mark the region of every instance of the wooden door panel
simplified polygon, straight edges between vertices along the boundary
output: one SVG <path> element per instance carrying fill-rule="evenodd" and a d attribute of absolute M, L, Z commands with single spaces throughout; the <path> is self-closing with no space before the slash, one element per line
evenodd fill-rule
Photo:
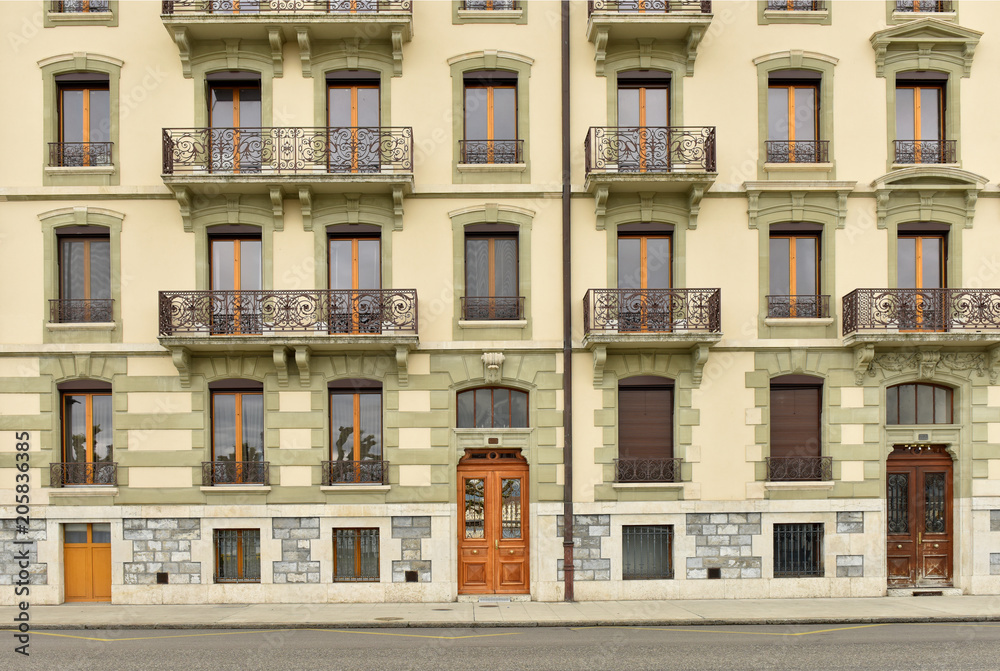
<path fill-rule="evenodd" d="M 65 598 L 66 602 L 90 600 L 90 578 L 91 572 L 89 567 L 90 555 L 89 547 L 74 547 L 64 546 L 64 564 Z"/>
<path fill-rule="evenodd" d="M 91 549 L 92 584 L 92 597 L 94 600 L 111 601 L 111 550 L 109 546 L 103 547 L 98 546 Z"/>
<path fill-rule="evenodd" d="M 914 577 L 912 556 L 906 555 L 901 555 L 893 556 L 891 555 L 887 557 L 888 578 L 890 584 L 908 584 L 912 581 Z"/>

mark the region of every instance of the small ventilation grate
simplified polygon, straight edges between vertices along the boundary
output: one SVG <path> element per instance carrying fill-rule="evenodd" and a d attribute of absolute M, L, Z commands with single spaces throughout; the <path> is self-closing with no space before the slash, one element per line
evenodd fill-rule
<path fill-rule="evenodd" d="M 916 597 L 919 596 L 943 596 L 943 591 L 914 591 L 912 595 Z"/>
<path fill-rule="evenodd" d="M 480 596 L 478 600 L 481 603 L 510 603 L 512 599 L 508 596 Z"/>

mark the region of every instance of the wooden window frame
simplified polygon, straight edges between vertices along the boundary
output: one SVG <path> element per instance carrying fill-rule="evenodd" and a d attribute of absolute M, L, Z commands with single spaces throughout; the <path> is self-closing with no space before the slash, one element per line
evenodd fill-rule
<path fill-rule="evenodd" d="M 488 240 L 487 265 L 489 298 L 497 298 L 495 286 L 496 282 L 495 251 L 495 241 L 499 239 L 513 240 L 515 244 L 516 257 L 516 267 L 515 284 L 520 288 L 520 242 L 518 233 L 506 234 L 472 233 L 467 232 L 464 238 L 463 251 L 465 270 L 465 283 L 466 287 L 470 286 L 470 265 L 468 261 L 468 240 Z"/>
<path fill-rule="evenodd" d="M 261 115 L 263 115 L 263 85 L 261 80 L 247 79 L 246 83 L 238 82 L 209 81 L 207 98 L 208 112 L 209 140 L 211 144 L 213 137 L 212 130 L 217 129 L 229 128 L 233 129 L 232 149 L 233 153 L 233 173 L 240 173 L 240 133 L 242 129 L 240 117 L 240 90 L 245 89 L 256 89 L 260 97 L 261 109 Z M 233 114 L 232 125 L 227 127 L 216 126 L 214 122 L 213 93 L 220 90 L 231 90 L 233 94 L 232 104 Z M 233 0 L 234 7 L 238 6 L 239 0 Z"/>
<path fill-rule="evenodd" d="M 669 276 L 667 289 L 673 288 L 674 284 L 673 262 L 674 258 L 674 242 L 672 234 L 666 232 L 650 233 L 622 232 L 617 237 L 618 244 L 623 239 L 636 239 L 640 241 L 640 289 L 644 290 L 648 288 L 648 239 L 666 239 L 668 243 L 668 270 Z M 618 259 L 619 269 L 621 260 L 619 255 Z"/>
<path fill-rule="evenodd" d="M 892 385 L 886 388 L 886 425 L 895 426 L 954 424 L 955 404 L 955 398 L 954 389 L 946 385 L 921 382 L 911 382 Z M 920 387 L 928 387 L 935 391 L 939 389 L 946 391 L 948 402 L 948 410 L 947 421 L 936 421 L 936 403 L 932 402 L 932 422 L 921 422 L 918 413 L 918 391 Z M 900 395 L 899 390 L 903 387 L 914 387 L 914 424 L 900 424 Z M 894 415 L 895 421 L 889 421 L 894 417 L 890 413 L 890 406 L 888 397 L 890 388 L 895 390 L 896 400 L 896 406 Z"/>
<path fill-rule="evenodd" d="M 813 131 L 814 137 L 812 141 L 818 143 L 822 140 L 820 131 L 821 101 L 821 84 L 814 81 L 805 81 L 776 79 L 768 80 L 768 90 L 775 89 L 786 89 L 788 93 L 788 104 L 785 114 L 788 131 L 789 154 L 788 161 L 795 162 L 794 144 L 796 140 L 796 127 L 795 90 L 808 88 L 813 90 L 814 105 L 813 110 Z"/>
<path fill-rule="evenodd" d="M 241 242 L 246 241 L 255 241 L 261 244 L 261 279 L 263 285 L 263 236 L 249 235 L 236 236 L 230 235 L 224 236 L 209 236 L 208 240 L 209 278 L 208 284 L 211 292 L 220 291 L 232 291 L 234 295 L 233 309 L 236 322 L 233 333 L 224 332 L 217 335 L 224 335 L 257 334 L 255 330 L 243 331 L 240 322 L 240 316 L 243 312 L 242 303 L 238 295 L 243 290 L 241 286 L 242 272 L 242 257 Z M 229 290 L 219 289 L 214 286 L 214 277 L 215 255 L 214 250 L 216 242 L 233 242 L 233 289 Z M 257 291 L 257 289 L 249 289 L 246 291 Z"/>
<path fill-rule="evenodd" d="M 238 529 L 213 529 L 213 547 L 215 558 L 214 582 L 223 584 L 232 583 L 260 583 L 262 578 L 259 574 L 255 577 L 246 578 L 246 558 L 244 554 L 244 534 L 257 534 L 257 540 L 256 544 L 259 552 L 261 547 L 260 529 L 246 528 Z M 219 575 L 223 565 L 220 541 L 221 533 L 235 533 L 237 554 L 236 567 L 237 577 L 226 577 Z M 261 562 L 258 557 L 258 565 Z"/>
<path fill-rule="evenodd" d="M 102 463 L 104 462 L 95 462 L 93 452 L 94 448 L 93 423 L 93 398 L 99 396 L 112 397 L 112 391 L 67 390 L 60 392 L 60 412 L 62 457 L 63 463 L 67 462 L 66 437 L 67 422 L 66 415 L 66 398 L 73 396 L 82 396 L 86 398 L 85 407 L 85 426 L 87 430 L 85 437 L 86 464 Z M 114 452 L 114 429 L 113 424 L 111 430 L 112 439 L 111 446 L 111 458 L 108 462 L 113 462 Z M 93 480 L 93 471 L 88 471 L 88 480 Z M 112 407 L 112 424 L 114 419 L 114 412 Z"/>
<path fill-rule="evenodd" d="M 359 528 L 336 528 L 332 529 L 333 543 L 333 565 L 332 582 L 339 583 L 380 582 L 381 578 L 381 545 L 380 528 L 361 527 Z M 354 564 L 351 576 L 338 576 L 338 553 L 337 548 L 338 532 L 354 532 Z M 374 532 L 375 542 L 375 557 L 376 575 L 368 577 L 359 576 L 360 572 L 362 553 L 361 532 Z"/>
<path fill-rule="evenodd" d="M 481 386 L 459 391 L 456 396 L 456 427 L 460 429 L 468 429 L 491 430 L 499 428 L 527 429 L 530 423 L 529 418 L 530 410 L 528 406 L 529 393 L 525 391 L 511 387 L 503 386 Z M 476 412 L 476 391 L 489 389 L 491 393 L 491 402 L 490 425 L 486 427 L 466 426 L 461 426 L 458 417 L 458 398 L 464 394 L 472 394 L 473 403 L 472 408 L 473 423 L 475 422 Z M 510 401 L 508 405 L 509 423 L 507 427 L 495 427 L 495 418 L 496 402 L 493 394 L 494 390 L 505 390 L 511 392 Z M 515 426 L 513 419 L 513 393 L 523 394 L 525 398 L 525 421 L 524 426 Z"/>
<path fill-rule="evenodd" d="M 899 138 L 900 128 L 896 128 L 896 140 L 914 141 L 915 162 L 921 163 L 921 141 L 942 142 L 947 142 L 946 131 L 946 82 L 918 83 L 905 81 L 905 73 L 900 82 L 897 75 L 896 90 L 896 98 L 898 106 L 898 92 L 903 89 L 913 89 L 914 106 L 913 113 L 913 138 Z M 938 91 L 938 138 L 929 140 L 919 137 L 921 132 L 921 110 L 922 106 L 920 92 L 924 89 L 933 89 Z"/>
<path fill-rule="evenodd" d="M 211 437 L 212 461 L 219 461 L 216 457 L 215 432 L 216 423 L 215 410 L 215 400 L 217 396 L 228 395 L 233 395 L 235 399 L 234 409 L 235 415 L 234 424 L 235 462 L 241 463 L 245 462 L 242 450 L 243 441 L 242 410 L 242 396 L 259 396 L 263 399 L 263 390 L 237 390 L 215 389 L 210 392 L 211 410 L 211 425 L 210 429 Z M 261 458 L 260 462 L 246 462 L 249 463 L 259 463 L 264 461 L 264 448 L 262 444 Z M 266 407 L 262 413 L 262 421 L 266 412 Z M 262 430 L 266 427 L 262 426 Z"/>
<path fill-rule="evenodd" d="M 379 416 L 379 432 L 381 437 L 384 429 L 383 416 L 384 408 L 383 404 L 382 389 L 342 390 L 333 388 L 329 390 L 329 411 L 331 420 L 330 435 L 330 460 L 335 461 L 334 448 L 335 441 L 334 434 L 335 430 L 332 423 L 333 413 L 333 400 L 335 396 L 352 397 L 353 408 L 352 419 L 353 425 L 352 429 L 354 438 L 352 449 L 352 461 L 378 461 L 384 459 L 384 445 L 379 445 L 379 458 L 363 460 L 360 453 L 360 441 L 356 439 L 361 435 L 360 428 L 361 423 L 360 419 L 361 409 L 360 396 L 365 395 L 378 396 L 380 409 Z"/>
<path fill-rule="evenodd" d="M 467 91 L 471 89 L 485 89 L 487 93 L 486 123 L 487 163 L 491 164 L 495 163 L 495 151 L 493 143 L 497 138 L 494 137 L 495 127 L 494 93 L 495 89 L 506 89 L 514 92 L 514 109 L 513 113 L 514 133 L 513 142 L 518 142 L 520 138 L 520 130 L 518 122 L 519 109 L 517 74 L 511 73 L 511 77 L 505 78 L 515 80 L 513 83 L 487 83 L 464 80 L 462 93 L 463 119 L 463 140 L 470 141 L 468 137 L 468 113 L 467 104 L 468 100 Z M 500 140 L 511 140 L 505 137 Z"/>
<path fill-rule="evenodd" d="M 67 291 L 62 270 L 64 266 L 64 242 L 84 242 L 84 269 L 83 274 L 84 296 L 83 300 L 94 300 L 91 295 L 91 265 L 90 242 L 106 242 L 109 247 L 109 295 L 106 299 L 111 300 L 112 289 L 110 261 L 111 261 L 111 242 L 110 235 L 99 236 L 95 235 L 61 235 L 57 234 L 58 276 L 58 295 L 60 299 L 66 299 Z M 87 311 L 89 315 L 89 306 Z"/>
<path fill-rule="evenodd" d="M 670 127 L 671 109 L 671 78 L 664 77 L 660 80 L 655 81 L 633 80 L 622 78 L 618 80 L 616 94 L 616 105 L 620 104 L 619 93 L 624 90 L 639 90 L 639 129 L 648 127 L 646 121 L 646 92 L 650 89 L 663 89 L 666 93 L 666 114 L 667 126 Z M 619 126 L 621 126 L 620 119 L 620 109 L 618 109 Z"/>
<path fill-rule="evenodd" d="M 932 238 L 940 240 L 940 246 L 941 252 L 939 262 L 939 271 L 941 279 L 941 287 L 930 287 L 934 288 L 947 288 L 948 284 L 947 279 L 948 236 L 944 233 L 929 233 L 898 231 L 896 243 L 897 247 L 897 282 L 898 280 L 899 256 L 899 242 L 904 239 L 915 239 L 914 259 L 915 269 L 915 279 L 916 289 L 929 288 L 921 286 L 923 282 L 923 240 Z"/>
<path fill-rule="evenodd" d="M 95 91 L 107 91 L 109 98 L 109 113 L 110 111 L 110 82 L 78 83 L 57 83 L 58 117 L 57 132 L 59 144 L 65 143 L 65 126 L 66 120 L 64 106 L 64 93 L 71 91 L 83 91 L 81 116 L 82 132 L 81 144 L 90 145 L 90 92 Z M 83 166 L 90 166 L 90 155 L 86 150 L 83 154 Z M 108 120 L 108 132 L 110 138 L 110 127 L 111 121 L 109 116 Z"/>
<path fill-rule="evenodd" d="M 768 241 L 770 251 L 771 240 L 782 239 L 789 239 L 789 255 L 788 274 L 789 296 L 796 297 L 801 295 L 806 296 L 822 296 L 821 266 L 822 260 L 822 237 L 820 233 L 771 232 Z M 799 294 L 797 290 L 797 243 L 798 239 L 811 239 L 815 241 L 815 256 L 814 261 L 816 294 Z M 794 299 L 789 307 L 791 316 L 796 317 L 796 308 Z M 769 271 L 769 284 L 773 281 Z M 768 291 L 769 295 L 771 291 L 770 285 Z"/>
<path fill-rule="evenodd" d="M 356 235 L 339 235 L 329 234 L 327 238 L 327 282 L 331 289 L 335 289 L 332 285 L 332 265 L 330 261 L 332 256 L 331 243 L 335 241 L 350 241 L 352 245 L 352 290 L 358 290 L 360 266 L 359 246 L 361 241 L 376 241 L 379 245 L 378 256 L 379 266 L 378 270 L 379 282 L 379 290 L 382 286 L 382 241 L 381 236 L 376 234 Z"/>

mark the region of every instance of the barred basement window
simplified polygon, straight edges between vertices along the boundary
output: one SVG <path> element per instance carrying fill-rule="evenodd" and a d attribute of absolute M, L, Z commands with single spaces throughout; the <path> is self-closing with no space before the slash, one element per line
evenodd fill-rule
<path fill-rule="evenodd" d="M 334 559 L 333 582 L 379 582 L 379 529 L 334 529 L 333 550 Z"/>
<path fill-rule="evenodd" d="M 823 547 L 824 525 L 820 523 L 808 523 L 806 524 L 775 524 L 773 531 L 774 566 L 773 571 L 773 578 L 810 577 L 824 577 L 823 558 Z"/>
<path fill-rule="evenodd" d="M 214 534 L 216 561 L 215 583 L 260 583 L 260 529 L 216 529 Z"/>
<path fill-rule="evenodd" d="M 673 525 L 644 525 L 642 526 L 622 526 L 622 548 L 623 564 L 622 577 L 626 580 L 673 579 L 672 548 Z"/>

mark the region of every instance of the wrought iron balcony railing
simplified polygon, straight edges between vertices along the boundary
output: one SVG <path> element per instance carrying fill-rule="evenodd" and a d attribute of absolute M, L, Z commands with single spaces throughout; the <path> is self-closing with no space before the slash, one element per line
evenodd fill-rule
<path fill-rule="evenodd" d="M 462 319 L 467 320 L 519 320 L 524 319 L 524 297 L 465 297 L 461 298 Z"/>
<path fill-rule="evenodd" d="M 244 174 L 374 174 L 388 172 L 413 172 L 412 128 L 408 127 L 340 127 L 318 128 L 286 127 L 262 127 L 258 128 L 187 128 L 163 129 L 163 173 L 169 175 L 183 173 Z"/>
<path fill-rule="evenodd" d="M 1000 289 L 976 289 L 945 288 L 941 289 L 856 289 L 843 297 L 843 331 L 845 335 L 862 331 L 887 330 L 937 332 L 956 331 L 1000 330 Z"/>
<path fill-rule="evenodd" d="M 523 140 L 461 140 L 460 145 L 460 162 L 471 164 L 512 164 L 524 162 L 523 151 Z"/>
<path fill-rule="evenodd" d="M 772 318 L 826 318 L 830 316 L 830 295 L 767 295 L 767 317 Z"/>
<path fill-rule="evenodd" d="M 380 460 L 368 460 L 364 461 L 322 461 L 322 486 L 328 486 L 342 484 L 388 484 L 388 470 L 389 462 Z"/>
<path fill-rule="evenodd" d="M 417 333 L 417 297 L 415 289 L 396 290 L 331 290 L 297 291 L 260 290 L 159 292 L 159 323 L 161 336 L 200 334 L 205 335 L 269 335 L 273 333 L 307 332 L 333 334 L 373 335 L 391 333 Z"/>
<path fill-rule="evenodd" d="M 614 460 L 615 466 L 615 482 L 622 483 L 639 483 L 650 482 L 673 483 L 681 481 L 681 458 L 618 458 Z"/>
<path fill-rule="evenodd" d="M 509 11 L 521 9 L 521 4 L 520 0 L 463 0 L 461 4 L 460 8 L 464 10 L 483 11 Z"/>
<path fill-rule="evenodd" d="M 113 143 L 109 142 L 51 142 L 49 146 L 49 167 L 95 167 L 112 165 L 112 151 Z"/>
<path fill-rule="evenodd" d="M 57 488 L 65 486 L 88 485 L 117 486 L 117 462 L 57 462 L 50 464 L 50 487 Z"/>
<path fill-rule="evenodd" d="M 596 332 L 625 334 L 630 333 L 659 333 L 703 331 L 716 333 L 721 331 L 721 289 L 590 289 L 584 297 L 584 334 Z"/>
<path fill-rule="evenodd" d="M 953 140 L 897 140 L 894 142 L 895 148 L 895 155 L 894 162 L 898 164 L 931 164 L 956 163 L 957 142 Z"/>
<path fill-rule="evenodd" d="M 767 0 L 766 9 L 780 11 L 821 11 L 826 9 L 826 4 L 825 0 Z"/>
<path fill-rule="evenodd" d="M 203 486 L 242 484 L 261 485 L 265 486 L 269 485 L 269 462 L 263 461 L 213 461 L 209 462 L 202 462 L 202 480 Z"/>
<path fill-rule="evenodd" d="M 243 15 L 266 14 L 264 15 L 319 13 L 327 14 L 346 13 L 412 12 L 412 0 L 162 0 L 161 15 L 186 14 L 234 14 Z"/>
<path fill-rule="evenodd" d="M 814 456 L 794 456 L 792 457 L 767 457 L 767 479 L 772 482 L 789 481 L 832 481 L 832 457 Z"/>
<path fill-rule="evenodd" d="M 953 12 L 954 9 L 952 0 L 896 0 L 895 7 L 895 11 L 899 12 L 936 13 Z"/>
<path fill-rule="evenodd" d="M 829 161 L 829 141 L 823 140 L 810 140 L 781 141 L 769 140 L 765 141 L 766 161 L 770 163 L 824 163 Z"/>
<path fill-rule="evenodd" d="M 588 0 L 588 16 L 596 12 L 623 13 L 659 13 L 694 12 L 708 14 L 712 13 L 712 0 Z"/>
<path fill-rule="evenodd" d="M 109 0 L 51 0 L 49 7 L 49 11 L 53 13 L 82 13 L 111 12 L 110 7 Z"/>
<path fill-rule="evenodd" d="M 49 322 L 54 323 L 78 323 L 113 322 L 113 299 L 50 299 L 49 303 L 50 311 Z"/>
<path fill-rule="evenodd" d="M 716 136 L 714 127 L 678 127 L 591 127 L 585 140 L 586 170 L 588 174 L 595 171 L 614 173 L 661 173 L 716 172 Z"/>

